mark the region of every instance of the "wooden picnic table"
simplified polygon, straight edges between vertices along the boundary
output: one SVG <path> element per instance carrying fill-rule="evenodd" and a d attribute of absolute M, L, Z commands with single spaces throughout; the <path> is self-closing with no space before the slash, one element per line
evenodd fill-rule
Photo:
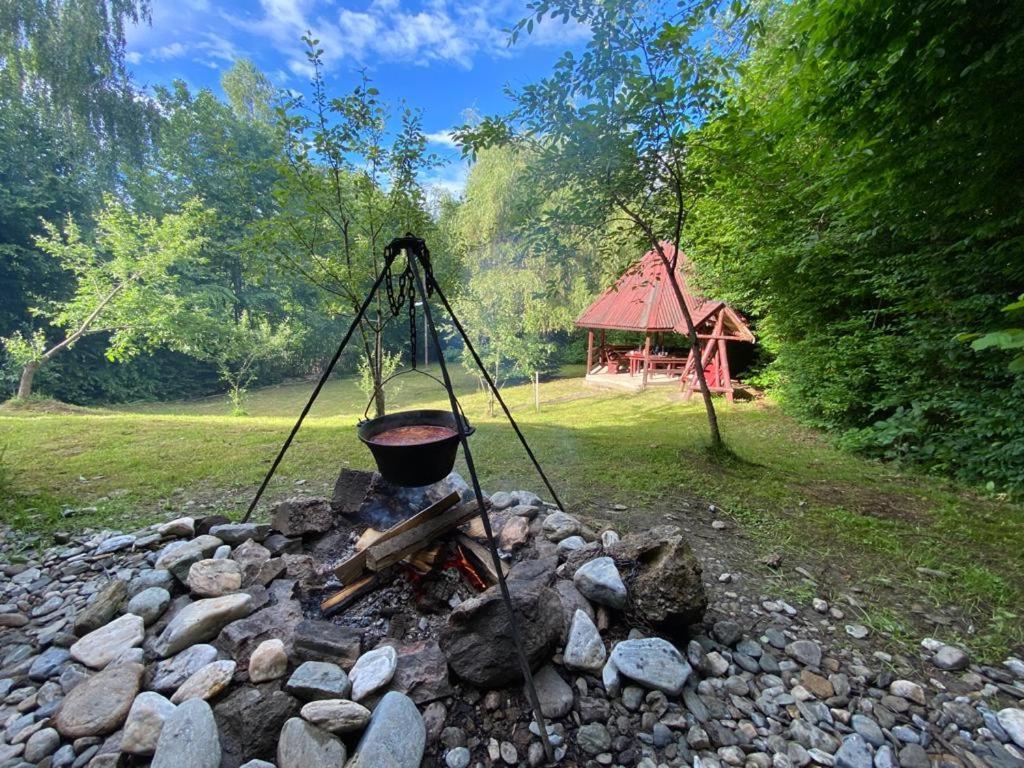
<path fill-rule="evenodd" d="M 650 371 L 653 372 L 663 368 L 669 375 L 677 371 L 681 374 L 687 362 L 687 357 L 662 354 L 653 354 L 649 356 Z M 625 353 L 629 366 L 629 376 L 634 376 L 643 369 L 645 358 L 644 352 L 635 350 Z"/>

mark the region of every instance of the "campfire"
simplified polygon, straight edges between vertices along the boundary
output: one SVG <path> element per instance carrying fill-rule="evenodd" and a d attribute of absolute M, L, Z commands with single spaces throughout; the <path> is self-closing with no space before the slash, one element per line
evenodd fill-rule
<path fill-rule="evenodd" d="M 326 575 L 319 610 L 324 617 L 337 617 L 344 623 L 343 613 L 380 589 L 392 589 L 395 599 L 403 599 L 407 593 L 402 584 L 412 588 L 412 605 L 422 614 L 437 614 L 496 584 L 498 580 L 474 497 L 457 473 L 434 485 L 419 487 L 395 486 L 376 474 L 344 470 L 338 480 L 332 511 L 337 517 L 334 530 L 349 529 L 348 543 L 340 553 L 332 551 L 319 568 Z M 361 489 L 364 497 L 354 504 Z"/>

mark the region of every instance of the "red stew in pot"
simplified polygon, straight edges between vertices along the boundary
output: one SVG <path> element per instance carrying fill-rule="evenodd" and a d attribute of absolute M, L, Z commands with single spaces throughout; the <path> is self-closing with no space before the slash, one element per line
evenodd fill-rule
<path fill-rule="evenodd" d="M 398 427 L 386 430 L 371 437 L 369 441 L 380 445 L 403 446 L 422 444 L 440 441 L 458 435 L 457 431 L 449 427 L 429 425 L 411 425 Z"/>

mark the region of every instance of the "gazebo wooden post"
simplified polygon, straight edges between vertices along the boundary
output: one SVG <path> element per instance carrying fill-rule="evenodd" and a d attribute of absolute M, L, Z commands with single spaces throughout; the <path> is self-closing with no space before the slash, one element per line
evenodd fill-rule
<path fill-rule="evenodd" d="M 719 371 L 721 372 L 722 384 L 725 390 L 726 401 L 731 404 L 734 400 L 734 393 L 728 359 L 726 341 L 724 337 L 719 337 L 717 342 L 719 359 Z"/>
<path fill-rule="evenodd" d="M 651 337 L 649 332 L 645 335 L 644 358 L 644 367 L 642 377 L 641 388 L 642 390 L 646 388 L 650 363 L 650 355 Z"/>
<path fill-rule="evenodd" d="M 607 364 L 606 333 L 606 329 L 601 329 L 600 337 L 599 358 L 599 363 L 604 362 L 607 368 Z"/>
<path fill-rule="evenodd" d="M 588 331 L 588 342 L 587 365 L 586 376 L 591 374 L 593 367 L 593 353 L 594 333 L 592 329 Z"/>
<path fill-rule="evenodd" d="M 720 348 L 718 343 L 710 343 L 705 345 L 704 354 L 699 362 L 702 370 L 705 370 Z M 711 336 L 711 340 L 718 338 L 720 339 L 723 332 L 724 320 L 724 313 L 719 310 L 716 320 L 713 332 Z M 684 400 L 689 400 L 693 393 L 694 386 L 688 379 L 684 391 Z M 708 387 L 714 387 L 715 382 L 710 382 Z M 692 348 L 691 350 L 691 356 L 695 357 Z"/>

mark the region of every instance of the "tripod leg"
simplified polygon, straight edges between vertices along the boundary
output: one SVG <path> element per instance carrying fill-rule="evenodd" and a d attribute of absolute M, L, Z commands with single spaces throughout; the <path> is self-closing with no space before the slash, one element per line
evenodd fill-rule
<path fill-rule="evenodd" d="M 494 538 L 464 426 L 441 346 L 439 337 L 431 314 L 424 284 L 416 261 L 417 255 L 406 251 L 423 305 L 425 323 L 429 327 L 443 379 L 449 397 L 451 410 L 458 430 L 479 513 L 485 532 L 493 564 L 498 578 L 499 588 L 509 616 L 512 637 L 516 647 L 529 698 L 547 760 L 554 764 L 554 751 L 549 740 L 544 717 L 540 705 L 528 659 L 521 638 L 511 598 Z M 450 309 L 444 301 L 450 316 L 454 319 Z"/>
<path fill-rule="evenodd" d="M 563 505 L 548 478 L 539 463 L 493 380 L 476 351 L 468 335 L 455 314 L 450 304 L 438 285 L 435 282 L 433 288 L 452 320 L 457 330 L 495 398 L 499 403 L 505 415 L 537 472 L 541 478 L 559 509 L 565 513 Z"/>
<path fill-rule="evenodd" d="M 355 330 L 365 314 L 375 294 L 379 288 L 387 272 L 387 265 L 378 276 L 378 277 L 348 329 L 337 350 L 327 366 L 288 436 L 263 480 L 242 519 L 243 523 L 248 522 L 253 512 L 311 408 L 326 383 Z"/>

